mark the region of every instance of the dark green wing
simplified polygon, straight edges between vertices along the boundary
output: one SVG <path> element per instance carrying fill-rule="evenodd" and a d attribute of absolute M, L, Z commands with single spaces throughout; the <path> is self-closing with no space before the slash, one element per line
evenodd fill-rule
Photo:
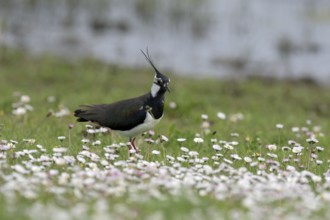
<path fill-rule="evenodd" d="M 110 104 L 103 104 L 83 106 L 81 109 L 76 109 L 74 116 L 78 117 L 77 121 L 82 122 L 89 121 L 97 123 L 102 126 L 110 128 L 114 130 L 128 130 L 137 125 L 143 122 L 146 116 L 146 112 L 144 109 L 144 103 L 143 99 L 137 98 L 125 100 Z"/>

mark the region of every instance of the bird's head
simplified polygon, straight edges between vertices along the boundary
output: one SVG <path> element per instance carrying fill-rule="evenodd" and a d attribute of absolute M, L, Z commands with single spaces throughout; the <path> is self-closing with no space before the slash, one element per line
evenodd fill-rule
<path fill-rule="evenodd" d="M 153 97 L 156 97 L 157 95 L 161 95 L 168 91 L 170 92 L 169 86 L 170 80 L 168 77 L 161 73 L 160 73 L 151 60 L 150 56 L 147 49 L 146 53 L 145 53 L 141 50 L 146 59 L 153 68 L 155 70 L 155 74 L 153 84 L 151 89 L 151 93 Z"/>

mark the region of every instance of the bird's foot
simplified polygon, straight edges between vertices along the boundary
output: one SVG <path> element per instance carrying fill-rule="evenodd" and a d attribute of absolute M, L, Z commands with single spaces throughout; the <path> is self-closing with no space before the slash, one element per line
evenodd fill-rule
<path fill-rule="evenodd" d="M 131 138 L 130 140 L 130 144 L 128 145 L 129 149 L 129 156 L 131 156 L 135 154 L 136 153 L 140 153 L 140 149 L 136 147 L 134 141 L 135 143 L 135 138 Z"/>

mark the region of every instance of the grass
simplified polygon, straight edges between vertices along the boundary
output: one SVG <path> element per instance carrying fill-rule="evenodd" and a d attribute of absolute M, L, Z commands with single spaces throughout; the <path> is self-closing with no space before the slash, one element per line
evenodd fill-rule
<path fill-rule="evenodd" d="M 8 187 L 9 176 L 18 172 L 31 186 L 31 191 L 38 194 L 30 197 L 18 188 L 12 195 L 0 190 L 0 219 L 36 219 L 40 211 L 45 209 L 43 218 L 60 217 L 72 219 L 79 218 L 81 210 L 87 217 L 112 217 L 118 219 L 143 219 L 152 218 L 160 219 L 213 218 L 217 216 L 227 219 L 239 217 L 245 219 L 253 219 L 257 214 L 270 212 L 275 206 L 277 213 L 273 218 L 295 215 L 305 218 L 330 215 L 323 206 L 301 213 L 297 210 L 305 205 L 302 201 L 308 193 L 295 197 L 284 196 L 274 201 L 263 201 L 261 206 L 251 207 L 245 191 L 237 192 L 235 186 L 239 185 L 242 173 L 248 172 L 258 178 L 274 174 L 280 180 L 289 165 L 305 178 L 313 198 L 327 195 L 321 189 L 327 181 L 324 176 L 328 169 L 330 133 L 330 90 L 310 82 L 298 81 L 284 81 L 262 78 L 251 78 L 239 81 L 208 78 L 202 79 L 190 79 L 168 74 L 171 79 L 171 93 L 167 94 L 165 116 L 155 130 L 155 135 L 150 137 L 156 143 L 148 144 L 144 137 L 139 137 L 139 144 L 145 161 L 140 161 L 145 167 L 141 170 L 147 175 L 146 179 L 126 179 L 135 174 L 124 177 L 125 187 L 116 182 L 109 182 L 106 188 L 110 190 L 113 185 L 124 192 L 118 194 L 107 191 L 100 195 L 96 186 L 102 186 L 102 177 L 84 173 L 83 181 L 97 181 L 91 185 L 87 183 L 77 190 L 74 184 L 63 188 L 59 182 L 63 173 L 68 173 L 72 179 L 81 172 L 85 172 L 102 167 L 101 171 L 114 169 L 115 162 L 126 161 L 126 166 L 116 165 L 118 172 L 137 172 L 134 161 L 139 161 L 138 157 L 132 160 L 128 156 L 126 147 L 119 148 L 115 152 L 119 157 L 113 161 L 107 160 L 110 165 L 100 166 L 101 159 L 105 160 L 104 154 L 106 146 L 127 142 L 127 139 L 111 133 L 87 134 L 85 124 L 77 124 L 72 114 L 61 117 L 53 116 L 61 109 L 66 108 L 72 111 L 81 104 L 108 103 L 125 98 L 133 97 L 147 92 L 151 86 L 153 74 L 151 69 L 136 68 L 132 69 L 101 63 L 92 59 L 88 59 L 72 62 L 51 56 L 31 57 L 25 53 L 1 47 L 0 62 L 0 144 L 12 146 L 9 151 L 2 151 L 0 184 Z M 189 176 L 190 172 L 197 176 L 204 175 L 208 171 L 200 171 L 199 163 L 210 166 L 214 170 L 221 168 L 220 174 L 210 174 L 202 177 L 216 179 L 221 178 L 217 181 L 204 180 L 198 183 L 211 181 L 214 185 L 205 192 L 197 188 L 198 184 L 188 185 L 190 179 L 179 178 L 180 173 Z M 166 185 L 157 185 L 154 192 L 143 189 L 162 175 L 157 171 L 164 169 L 170 172 L 172 166 L 180 171 L 176 175 L 165 178 L 182 180 L 179 192 Z M 86 163 L 78 163 L 74 166 L 67 163 L 63 165 L 55 159 L 64 155 L 71 156 L 77 159 L 82 150 L 82 145 L 88 146 L 87 152 L 92 152 L 102 158 L 95 161 L 85 155 Z M 59 172 L 53 176 L 42 180 L 45 182 L 35 184 L 34 172 L 23 173 L 14 165 L 21 165 L 27 169 L 31 169 L 30 164 L 42 167 L 41 171 L 48 173 Z M 33 107 L 33 111 L 28 111 L 26 115 L 17 116 L 13 114 L 13 103 L 20 103 L 21 95 L 28 95 L 31 100 L 27 103 Z M 19 158 L 16 154 L 25 150 L 37 149 L 37 145 L 42 145 L 46 152 L 27 153 Z M 51 159 L 50 165 L 45 167 L 41 161 L 32 161 L 30 154 L 36 159 L 43 155 L 48 155 Z M 292 153 L 293 147 L 289 145 L 288 140 L 293 140 L 304 147 L 301 153 Z M 51 150 L 57 147 L 64 147 L 69 151 L 56 156 Z M 199 156 L 190 156 L 180 148 L 185 146 L 189 151 L 198 152 Z M 218 193 L 218 184 L 223 182 L 226 194 Z M 319 143 L 308 144 L 306 138 L 315 137 Z M 165 135 L 169 141 L 160 143 L 158 135 Z M 218 143 L 223 149 L 217 152 L 211 147 Z M 243 160 L 248 157 L 255 162 L 255 167 Z M 218 111 L 225 113 L 226 119 L 217 118 Z M 194 137 L 201 137 L 204 143 L 195 143 Z M 261 192 L 272 196 L 272 188 Z M 166 155 L 175 157 L 175 162 L 168 161 Z M 226 150 L 225 144 L 233 145 L 233 150 Z M 266 149 L 271 144 L 277 145 L 275 150 Z M 203 162 L 193 161 L 204 157 L 210 158 Z M 186 142 L 178 143 L 177 138 L 186 138 Z M 290 146 L 290 151 L 283 151 L 282 146 Z M 315 146 L 321 146 L 325 150 L 318 152 Z M 90 143 L 82 144 L 83 138 L 89 139 Z M 51 96 L 56 97 L 53 102 L 46 101 Z M 276 124 L 283 124 L 284 128 L 276 128 Z M 58 136 L 66 136 L 63 141 L 59 141 Z M 317 175 L 321 178 L 321 183 L 314 179 Z M 153 154 L 152 150 L 158 150 L 160 155 Z M 229 163 L 230 168 L 228 172 L 224 166 Z M 277 166 L 272 166 L 272 161 L 278 162 Z M 92 145 L 97 139 L 101 144 Z M 31 143 L 23 139 L 35 139 Z M 313 154 L 319 158 L 310 160 Z M 55 190 L 64 190 L 63 195 Z M 54 115 L 46 117 L 50 111 Z M 75 126 L 71 129 L 67 128 L 71 124 Z M 130 185 L 136 183 L 140 188 Z M 170 107 L 175 102 L 176 108 Z M 89 180 L 85 175 L 92 175 Z M 263 187 L 256 182 L 256 187 Z M 220 194 L 226 198 L 219 199 Z M 293 132 L 294 127 L 300 130 Z M 290 204 L 292 200 L 297 206 Z M 313 174 L 306 174 L 306 170 Z"/>

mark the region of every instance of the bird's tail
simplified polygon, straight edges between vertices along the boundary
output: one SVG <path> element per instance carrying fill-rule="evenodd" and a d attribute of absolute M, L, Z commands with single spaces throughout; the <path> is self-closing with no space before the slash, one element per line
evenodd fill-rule
<path fill-rule="evenodd" d="M 77 117 L 77 121 L 79 122 L 83 122 L 92 121 L 91 117 L 90 119 L 91 114 L 89 113 L 88 109 L 78 109 L 74 111 L 74 116 Z"/>

